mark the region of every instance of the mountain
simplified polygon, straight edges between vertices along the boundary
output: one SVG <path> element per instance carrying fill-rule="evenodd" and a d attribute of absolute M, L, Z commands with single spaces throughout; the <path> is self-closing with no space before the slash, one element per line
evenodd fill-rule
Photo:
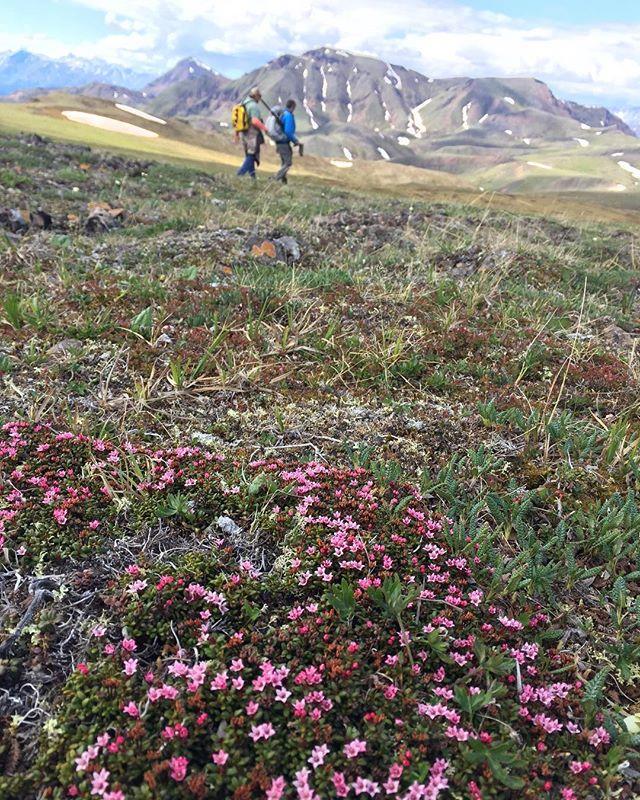
<path fill-rule="evenodd" d="M 640 107 L 628 107 L 615 112 L 617 116 L 625 122 L 634 132 L 636 134 L 640 136 Z"/>
<path fill-rule="evenodd" d="M 71 56 L 55 59 L 40 55 L 23 50 L 0 53 L 0 95 L 6 95 L 18 90 L 38 88 L 60 88 L 79 87 L 89 83 L 98 82 L 113 84 L 138 89 L 146 84 L 152 76 L 97 59 L 91 60 Z"/>
<path fill-rule="evenodd" d="M 274 105 L 292 96 L 298 103 L 297 119 L 301 135 L 310 143 L 314 153 L 331 158 L 344 168 L 356 158 L 384 160 L 462 174 L 494 167 L 511 158 L 556 146 L 578 152 L 607 141 L 603 134 L 634 135 L 629 125 L 606 109 L 588 107 L 558 99 L 546 84 L 533 78 L 465 78 L 435 79 L 401 66 L 331 48 L 317 48 L 300 56 L 284 55 L 237 79 L 227 80 L 202 69 L 185 81 L 184 61 L 145 89 L 152 98 L 146 107 L 154 114 L 184 115 L 206 130 L 228 125 L 230 108 L 255 84 L 261 87 L 264 98 Z"/>
<path fill-rule="evenodd" d="M 220 96 L 230 80 L 203 63 L 188 57 L 179 62 L 169 71 L 147 85 L 144 90 L 145 97 L 150 98 L 147 109 L 160 116 L 190 116 L 207 114 L 211 100 Z"/>

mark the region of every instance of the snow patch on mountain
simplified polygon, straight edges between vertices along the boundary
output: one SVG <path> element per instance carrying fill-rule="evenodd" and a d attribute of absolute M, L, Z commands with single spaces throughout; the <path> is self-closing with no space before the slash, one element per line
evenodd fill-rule
<path fill-rule="evenodd" d="M 582 138 L 577 137 L 573 137 L 573 141 L 577 142 L 580 146 L 584 148 L 589 147 L 590 144 L 589 141 Z"/>
<path fill-rule="evenodd" d="M 546 170 L 552 170 L 553 168 L 552 166 L 542 163 L 534 161 L 526 161 L 527 165 L 538 168 Z"/>
<path fill-rule="evenodd" d="M 115 107 L 130 114 L 135 115 L 152 122 L 163 125 L 167 124 L 165 120 L 147 113 L 139 109 L 124 104 L 114 103 Z"/>
<path fill-rule="evenodd" d="M 407 131 L 418 138 L 422 138 L 422 134 L 426 133 L 427 129 L 422 119 L 421 112 L 426 106 L 432 102 L 432 98 L 428 98 L 420 104 L 410 110 L 408 128 L 407 126 Z"/>
<path fill-rule="evenodd" d="M 464 130 L 468 130 L 469 128 L 468 114 L 472 104 L 471 101 L 462 108 L 462 125 Z"/>
<path fill-rule="evenodd" d="M 320 66 L 320 72 L 322 79 L 322 86 L 321 107 L 322 111 L 326 113 L 326 104 L 328 88 L 328 84 L 326 75 L 324 70 L 324 66 Z"/>
<path fill-rule="evenodd" d="M 395 87 L 398 91 L 402 91 L 402 80 L 394 69 L 391 64 L 387 64 L 387 75 L 395 80 Z"/>
<path fill-rule="evenodd" d="M 635 167 L 628 162 L 622 160 L 617 162 L 620 167 L 624 170 L 632 175 L 636 179 L 640 180 L 640 168 Z"/>
<path fill-rule="evenodd" d="M 377 147 L 377 149 L 383 159 L 389 161 L 390 157 L 386 150 L 385 150 L 381 147 Z"/>

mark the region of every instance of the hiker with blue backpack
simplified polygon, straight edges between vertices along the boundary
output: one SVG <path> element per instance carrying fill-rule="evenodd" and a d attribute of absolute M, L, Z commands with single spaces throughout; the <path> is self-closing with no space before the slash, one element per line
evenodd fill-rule
<path fill-rule="evenodd" d="M 297 138 L 294 112 L 296 107 L 295 101 L 291 99 L 286 102 L 284 110 L 279 105 L 270 110 L 270 115 L 267 121 L 267 131 L 276 144 L 276 148 L 281 161 L 281 167 L 272 179 L 287 184 L 287 174 L 292 165 L 293 154 L 292 145 L 298 146 L 300 155 L 302 155 L 302 145 Z"/>

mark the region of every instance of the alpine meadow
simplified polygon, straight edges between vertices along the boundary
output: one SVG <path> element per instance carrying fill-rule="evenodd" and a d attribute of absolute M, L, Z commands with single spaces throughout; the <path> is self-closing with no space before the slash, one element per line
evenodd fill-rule
<path fill-rule="evenodd" d="M 150 52 L 107 60 L 28 49 L 0 53 L 0 411 L 0 799 L 5 800 L 365 800 L 635 800 L 640 791 L 640 152 L 633 97 L 597 104 L 561 98 L 557 83 L 509 66 L 496 76 L 447 77 L 439 61 L 431 78 L 416 59 L 405 68 L 380 47 L 348 49 L 339 36 L 293 35 L 295 55 L 274 52 L 226 75 L 222 59 Z M 187 4 L 175 14 L 176 36 L 196 45 Z M 493 3 L 472 2 L 484 26 L 506 24 Z M 79 0 L 77 24 L 105 13 Z M 112 26 L 134 14 L 117 1 Z M 445 2 L 469 25 L 474 11 Z M 224 48 L 202 19 L 202 36 Z"/>

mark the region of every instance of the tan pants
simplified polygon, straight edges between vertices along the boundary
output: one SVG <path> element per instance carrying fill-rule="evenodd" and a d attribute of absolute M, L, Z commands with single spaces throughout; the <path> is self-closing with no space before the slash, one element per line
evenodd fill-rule
<path fill-rule="evenodd" d="M 253 126 L 247 131 L 242 134 L 242 139 L 245 155 L 254 155 L 257 164 L 259 164 L 260 149 L 264 139 L 262 132 Z"/>

